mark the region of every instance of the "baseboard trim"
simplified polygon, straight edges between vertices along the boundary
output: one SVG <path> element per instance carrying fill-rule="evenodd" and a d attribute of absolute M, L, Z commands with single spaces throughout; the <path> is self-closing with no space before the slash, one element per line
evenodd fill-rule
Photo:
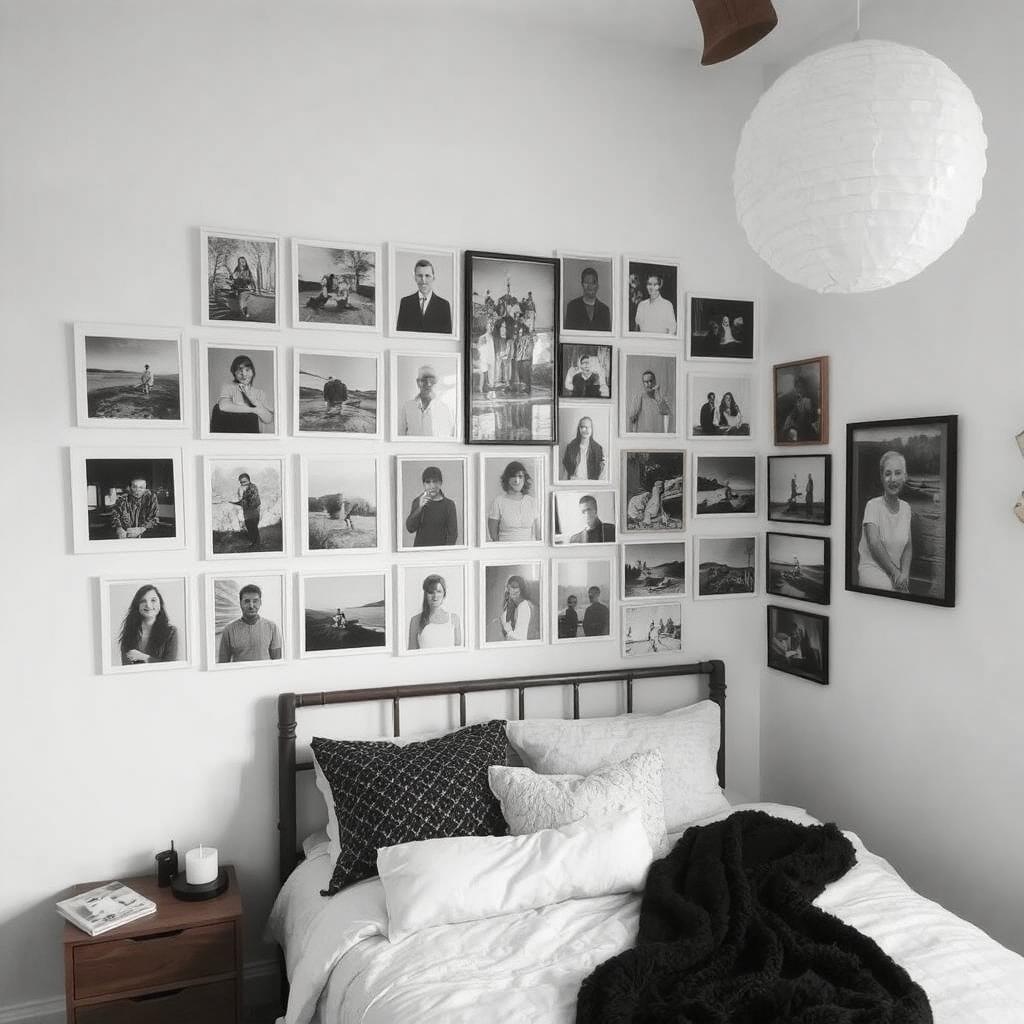
<path fill-rule="evenodd" d="M 31 1001 L 6 1007 L 0 1007 L 0 1024 L 66 1024 L 66 1003 L 63 997 Z"/>

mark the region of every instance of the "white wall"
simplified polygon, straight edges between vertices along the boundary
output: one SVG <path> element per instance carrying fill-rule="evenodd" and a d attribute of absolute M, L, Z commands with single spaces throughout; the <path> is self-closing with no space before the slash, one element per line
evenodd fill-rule
<path fill-rule="evenodd" d="M 1024 427 L 1023 362 L 1017 307 L 1024 270 L 1020 242 L 1024 227 L 1019 178 L 1024 155 L 1019 99 L 1024 81 L 1016 49 L 1024 27 L 1024 9 L 1014 0 L 994 0 L 969 7 L 953 0 L 901 0 L 868 9 L 862 35 L 921 47 L 947 62 L 971 88 L 986 120 L 989 168 L 979 209 L 956 247 L 917 278 L 896 288 L 857 297 L 819 297 L 772 277 L 768 290 L 771 329 L 768 356 L 772 362 L 826 353 L 831 357 L 831 410 L 834 492 L 831 684 L 827 689 L 766 670 L 763 675 L 761 716 L 762 796 L 797 803 L 857 831 L 870 846 L 891 859 L 912 884 L 1024 953 L 1024 892 L 1019 879 L 1024 826 L 1019 812 L 1024 761 L 1019 735 L 1024 712 L 1021 580 L 1024 576 L 1024 529 L 1010 510 L 1024 483 L 1024 464 L 1012 437 Z M 948 413 L 960 415 L 957 606 L 948 610 L 843 591 L 845 423 L 853 421 Z"/>
<path fill-rule="evenodd" d="M 688 285 L 740 294 L 757 291 L 762 274 L 734 222 L 728 176 L 739 128 L 761 87 L 752 65 L 701 72 L 693 56 L 650 47 L 625 48 L 576 32 L 556 36 L 508 26 L 511 14 L 482 11 L 458 24 L 390 25 L 355 3 L 299 2 L 17 0 L 0 7 L 0 258 L 5 360 L 1 383 L 6 481 L 2 518 L 7 586 L 3 587 L 5 736 L 0 747 L 0 1009 L 60 994 L 59 920 L 51 904 L 71 882 L 151 870 L 153 853 L 174 837 L 181 849 L 203 839 L 237 864 L 247 908 L 249 961 L 270 956 L 258 939 L 276 882 L 274 698 L 278 692 L 391 682 L 604 667 L 619 660 L 614 644 L 424 659 L 361 657 L 231 673 L 173 672 L 134 677 L 98 675 L 98 575 L 185 572 L 197 580 L 211 568 L 199 551 L 200 456 L 249 448 L 195 440 L 194 431 L 140 434 L 75 427 L 70 325 L 74 320 L 181 324 L 193 338 L 198 320 L 198 226 L 203 225 L 313 238 L 421 241 L 514 252 L 596 251 L 678 254 Z M 141 557 L 71 554 L 68 445 L 181 444 L 190 485 L 188 550 Z M 762 602 L 686 603 L 687 656 L 725 658 L 730 680 L 730 783 L 745 794 L 757 795 Z M 286 330 L 278 338 L 289 366 L 292 345 L 327 344 L 329 338 Z M 295 456 L 330 446 L 286 436 L 273 449 Z M 291 557 L 284 568 L 333 568 L 337 563 Z"/>

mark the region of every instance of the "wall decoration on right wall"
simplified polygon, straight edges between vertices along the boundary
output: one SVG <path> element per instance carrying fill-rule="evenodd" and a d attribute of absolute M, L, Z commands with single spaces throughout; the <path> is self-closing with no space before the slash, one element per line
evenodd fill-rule
<path fill-rule="evenodd" d="M 828 421 L 828 356 L 822 356 L 773 366 L 773 405 L 774 443 L 779 446 L 827 443 L 829 438 Z"/>
<path fill-rule="evenodd" d="M 767 610 L 767 659 L 768 667 L 824 685 L 829 683 L 829 652 L 828 617 L 787 607 L 768 605 Z"/>
<path fill-rule="evenodd" d="M 819 525 L 831 525 L 831 455 L 768 456 L 768 520 L 772 521 Z"/>

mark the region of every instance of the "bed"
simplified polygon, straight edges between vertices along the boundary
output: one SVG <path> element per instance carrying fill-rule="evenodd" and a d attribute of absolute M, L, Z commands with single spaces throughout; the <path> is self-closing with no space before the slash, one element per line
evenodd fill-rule
<path fill-rule="evenodd" d="M 577 995 L 585 978 L 635 945 L 642 918 L 636 863 L 643 845 L 647 863 L 687 836 L 707 835 L 740 819 L 818 825 L 803 809 L 774 804 L 727 805 L 718 787 L 725 787 L 725 669 L 720 660 L 595 672 L 283 695 L 279 699 L 279 827 L 281 884 L 267 932 L 282 948 L 288 1006 L 279 1024 L 389 1024 L 411 1021 L 565 1024 L 577 1020 Z M 325 897 L 338 879 L 337 835 L 312 834 L 299 843 L 296 791 L 310 772 L 321 786 L 329 761 L 317 747 L 317 764 L 296 758 L 296 712 L 334 704 L 389 703 L 393 735 L 401 738 L 401 704 L 422 697 L 447 696 L 458 700 L 459 735 L 470 732 L 468 708 L 474 693 L 509 690 L 517 715 L 509 717 L 509 740 L 528 767 L 488 769 L 492 791 L 498 781 L 558 786 L 566 778 L 574 796 L 607 768 L 599 751 L 590 759 L 599 769 L 570 776 L 534 772 L 532 737 L 543 736 L 541 755 L 579 757 L 567 735 L 601 736 L 601 730 L 661 731 L 661 747 L 687 747 L 694 735 L 716 792 L 691 788 L 681 773 L 695 771 L 678 750 L 647 747 L 614 766 L 639 778 L 652 766 L 664 771 L 663 847 L 657 851 L 647 805 L 555 828 L 524 826 L 507 791 L 500 804 L 516 838 L 440 838 L 389 845 L 379 853 L 380 876 L 364 877 Z M 818 894 L 813 905 L 868 937 L 926 993 L 932 1019 L 940 1024 L 1019 1024 L 1024 1021 L 1024 959 L 945 909 L 914 892 L 885 860 L 867 850 L 855 834 L 845 833 L 857 863 Z M 634 712 L 635 684 L 667 676 L 689 689 L 696 680 L 703 684 L 701 700 L 660 716 Z M 526 698 L 538 687 L 565 687 L 570 693 L 572 717 L 565 725 L 528 719 Z M 624 716 L 582 720 L 581 688 L 615 682 L 621 685 Z M 545 859 L 543 895 L 537 896 L 537 857 Z M 501 861 L 479 861 L 482 845 L 491 857 L 501 844 Z M 703 792 L 695 804 L 678 805 L 677 796 Z M 695 809 L 712 811 L 674 828 Z M 600 830 L 601 855 L 587 867 Z M 707 749 L 710 722 L 717 749 Z M 549 883 L 569 885 L 552 896 Z M 454 889 L 445 872 L 463 879 Z M 570 874 L 588 879 L 582 890 Z M 527 805 L 536 792 L 526 787 Z"/>

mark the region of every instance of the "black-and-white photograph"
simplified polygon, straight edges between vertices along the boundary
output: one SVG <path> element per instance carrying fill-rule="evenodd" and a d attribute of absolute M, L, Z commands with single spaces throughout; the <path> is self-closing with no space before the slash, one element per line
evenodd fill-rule
<path fill-rule="evenodd" d="M 286 576 L 282 573 L 235 574 L 229 575 L 207 575 L 206 580 L 206 606 L 207 668 L 211 670 L 252 667 L 280 662 L 286 657 L 286 633 L 290 622 Z"/>
<path fill-rule="evenodd" d="M 284 460 L 279 457 L 218 457 L 203 458 L 207 558 L 211 559 L 284 554 L 286 533 L 283 517 L 287 504 Z"/>
<path fill-rule="evenodd" d="M 77 421 L 80 427 L 94 426 L 142 428 L 163 427 L 179 428 L 185 426 L 188 405 L 184 390 L 185 380 L 181 329 L 177 328 L 75 323 L 74 328 L 76 379 Z"/>
<path fill-rule="evenodd" d="M 468 546 L 467 502 L 469 491 L 468 456 L 443 456 L 395 456 L 396 494 L 396 550 L 403 551 L 430 548 L 463 548 Z"/>
<path fill-rule="evenodd" d="M 805 456 L 768 456 L 768 520 L 773 521 L 820 525 L 831 525 L 831 455 L 809 455 Z"/>
<path fill-rule="evenodd" d="M 623 256 L 624 275 L 623 290 L 624 336 L 670 339 L 681 337 L 683 317 L 679 306 L 680 290 L 678 261 L 664 258 L 632 256 Z"/>
<path fill-rule="evenodd" d="M 393 646 L 389 628 L 389 572 L 375 571 L 325 574 L 303 573 L 299 580 L 300 606 L 300 658 L 330 657 L 351 654 L 389 653 Z"/>
<path fill-rule="evenodd" d="M 390 278 L 390 334 L 401 337 L 407 335 L 424 339 L 450 339 L 455 337 L 455 313 L 459 309 L 457 287 L 457 250 L 436 246 L 421 246 L 393 242 L 389 248 Z"/>
<path fill-rule="evenodd" d="M 609 255 L 593 255 L 560 253 L 561 262 L 562 332 L 569 335 L 614 335 L 617 321 L 615 258 Z"/>
<path fill-rule="evenodd" d="M 203 228 L 200 233 L 201 271 L 201 324 L 206 325 L 232 325 L 242 322 L 246 327 L 278 329 L 281 325 L 280 296 L 280 238 L 271 235 L 240 234 Z"/>
<path fill-rule="evenodd" d="M 787 607 L 767 605 L 767 659 L 768 667 L 824 685 L 829 683 L 828 617 Z"/>
<path fill-rule="evenodd" d="M 690 359 L 701 360 L 753 360 L 757 356 L 756 341 L 755 302 L 751 299 L 727 298 L 715 298 L 690 294 L 688 298 L 689 318 L 686 356 Z"/>
<path fill-rule="evenodd" d="M 695 539 L 695 599 L 747 596 L 756 594 L 757 560 L 757 537 L 752 535 L 740 536 L 704 536 Z"/>
<path fill-rule="evenodd" d="M 293 428 L 296 435 L 347 436 L 354 440 L 373 440 L 382 438 L 382 420 L 378 413 L 382 379 L 382 356 L 378 353 L 338 353 L 319 350 L 295 349 L 294 356 Z"/>
<path fill-rule="evenodd" d="M 612 559 L 553 559 L 551 567 L 552 577 L 552 642 L 607 640 L 612 637 L 613 591 L 613 576 Z"/>
<path fill-rule="evenodd" d="M 677 436 L 679 432 L 681 394 L 677 358 L 673 355 L 622 351 L 620 355 L 620 373 L 618 386 L 620 395 L 619 432 L 624 437 L 658 436 Z"/>
<path fill-rule="evenodd" d="M 391 437 L 392 441 L 457 441 L 461 439 L 461 358 L 458 354 L 435 352 L 393 352 L 391 354 L 390 392 Z"/>
<path fill-rule="evenodd" d="M 382 549 L 383 522 L 379 516 L 380 498 L 380 482 L 377 455 L 347 453 L 343 455 L 302 456 L 301 468 L 302 490 L 301 502 L 303 554 L 320 554 L 371 553 Z"/>
<path fill-rule="evenodd" d="M 479 566 L 480 648 L 504 646 L 510 643 L 522 646 L 544 644 L 547 640 L 547 606 L 545 561 L 536 560 L 519 562 L 481 562 Z"/>
<path fill-rule="evenodd" d="M 480 540 L 481 546 L 500 544 L 527 545 L 545 543 L 546 537 L 547 454 L 529 453 L 479 454 Z"/>
<path fill-rule="evenodd" d="M 765 587 L 766 594 L 826 605 L 830 603 L 830 580 L 831 558 L 829 538 L 769 532 L 766 535 L 766 566 Z"/>
<path fill-rule="evenodd" d="M 293 239 L 291 260 L 293 327 L 380 333 L 383 314 L 381 306 L 380 277 L 382 270 L 382 250 L 380 245 L 351 242 L 329 242 Z"/>
<path fill-rule="evenodd" d="M 399 654 L 448 653 L 470 650 L 468 568 L 467 563 L 441 563 L 427 562 L 397 566 L 398 632 Z"/>
<path fill-rule="evenodd" d="M 823 356 L 773 366 L 773 404 L 774 442 L 777 446 L 819 444 L 827 443 L 829 438 L 828 394 L 829 380 L 829 357 Z"/>
<path fill-rule="evenodd" d="M 611 345 L 576 343 L 560 343 L 558 351 L 559 372 L 558 373 L 560 398 L 579 399 L 608 399 L 612 397 L 613 379 L 613 350 Z"/>
<path fill-rule="evenodd" d="M 616 542 L 616 494 L 615 490 L 581 487 L 555 489 L 553 496 L 553 544 L 557 546 L 584 544 L 608 544 Z"/>
<path fill-rule="evenodd" d="M 138 673 L 158 669 L 184 668 L 191 664 L 191 651 L 189 579 L 184 576 L 166 576 L 144 577 L 135 576 L 130 578 L 104 578 L 100 580 L 101 610 L 101 648 L 103 673 Z"/>
<path fill-rule="evenodd" d="M 629 449 L 621 452 L 621 475 L 620 486 L 622 497 L 621 527 L 624 535 L 679 534 L 686 528 L 686 452 L 682 450 Z"/>
<path fill-rule="evenodd" d="M 754 517 L 757 513 L 757 468 L 756 457 L 752 455 L 732 456 L 711 456 L 696 454 L 695 458 L 694 475 L 694 506 L 693 511 L 695 518 L 723 516 L 738 517 Z"/>
<path fill-rule="evenodd" d="M 680 597 L 686 593 L 686 545 L 684 540 L 654 542 L 630 542 L 622 546 L 621 593 L 623 600 L 662 599 L 666 597 Z"/>
<path fill-rule="evenodd" d="M 641 657 L 678 654 L 682 649 L 682 604 L 679 600 L 668 602 L 622 605 L 621 653 L 623 658 L 631 659 Z"/>
<path fill-rule="evenodd" d="M 688 436 L 692 439 L 700 438 L 737 439 L 749 438 L 752 432 L 754 391 L 753 382 L 751 376 L 730 374 L 691 374 L 689 375 Z"/>
<path fill-rule="evenodd" d="M 847 425 L 846 590 L 944 606 L 955 605 L 956 486 L 958 417 L 942 416 L 855 423 Z"/>
<path fill-rule="evenodd" d="M 278 349 L 273 346 L 206 343 L 199 346 L 200 395 L 204 397 L 200 413 L 200 436 L 207 439 L 227 435 L 250 439 L 276 437 L 281 433 L 276 409 L 280 406 L 279 392 Z"/>
<path fill-rule="evenodd" d="M 558 444 L 555 482 L 590 481 L 610 481 L 612 472 L 611 459 L 612 424 L 611 409 L 607 404 L 562 404 L 558 411 Z"/>

